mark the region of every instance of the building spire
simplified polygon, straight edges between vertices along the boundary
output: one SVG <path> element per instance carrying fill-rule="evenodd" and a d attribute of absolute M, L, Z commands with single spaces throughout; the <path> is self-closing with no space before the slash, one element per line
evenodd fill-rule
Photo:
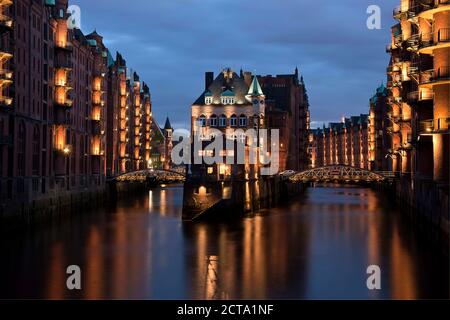
<path fill-rule="evenodd" d="M 262 90 L 256 75 L 253 78 L 253 80 L 251 85 L 249 89 L 248 96 L 254 97 L 263 96 L 264 94 Z"/>

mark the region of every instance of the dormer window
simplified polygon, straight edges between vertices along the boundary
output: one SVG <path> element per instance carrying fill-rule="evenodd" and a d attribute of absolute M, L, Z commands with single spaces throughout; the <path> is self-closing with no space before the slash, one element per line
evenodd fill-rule
<path fill-rule="evenodd" d="M 204 95 L 205 97 L 205 104 L 207 105 L 211 105 L 213 102 L 213 97 L 212 93 L 208 90 L 207 90 Z"/>
<path fill-rule="evenodd" d="M 235 104 L 235 98 L 233 97 L 222 97 L 221 100 L 222 104 L 227 105 L 231 104 Z"/>
<path fill-rule="evenodd" d="M 224 91 L 221 96 L 221 103 L 224 105 L 235 104 L 236 98 L 235 99 L 235 94 L 231 89 L 227 89 L 229 90 Z"/>

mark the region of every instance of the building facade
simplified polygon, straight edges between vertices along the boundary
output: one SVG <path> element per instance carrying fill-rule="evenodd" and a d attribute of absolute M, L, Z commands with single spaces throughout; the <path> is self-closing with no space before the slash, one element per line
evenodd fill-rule
<path fill-rule="evenodd" d="M 391 171 L 389 157 L 392 151 L 391 138 L 389 134 L 385 128 L 391 127 L 393 123 L 397 120 L 394 116 L 390 107 L 387 102 L 388 94 L 387 88 L 383 85 L 377 88 L 376 93 L 370 98 L 369 127 L 369 169 L 373 171 Z"/>
<path fill-rule="evenodd" d="M 312 168 L 316 168 L 333 165 L 344 165 L 364 169 L 369 169 L 369 116 L 363 114 L 359 116 L 354 116 L 345 119 L 340 123 L 330 123 L 327 127 L 311 130 L 310 137 L 310 143 L 312 163 Z"/>
<path fill-rule="evenodd" d="M 280 171 L 289 170 L 302 171 L 310 167 L 310 155 L 308 151 L 309 143 L 310 118 L 309 103 L 307 92 L 303 77 L 300 77 L 297 67 L 293 74 L 272 76 L 257 76 L 266 97 L 266 123 L 269 128 L 280 129 Z"/>
<path fill-rule="evenodd" d="M 202 164 L 197 164 L 192 167 L 193 174 L 199 176 L 207 176 L 211 179 L 224 180 L 233 178 L 246 179 L 258 176 L 257 164 L 250 165 L 248 159 L 248 148 L 251 142 L 246 139 L 245 135 L 237 136 L 235 131 L 239 129 L 245 131 L 251 129 L 259 130 L 265 128 L 265 97 L 257 77 L 248 72 L 238 74 L 229 68 L 224 70 L 215 78 L 213 72 L 206 72 L 205 77 L 205 90 L 191 107 L 191 135 L 194 140 L 200 140 L 205 146 L 215 139 L 213 131 L 218 130 L 222 133 L 223 145 L 230 141 L 235 144 L 239 141 L 245 145 L 245 164 L 238 164 L 237 154 L 229 149 L 226 154 L 219 155 L 223 162 L 209 165 L 202 160 Z M 193 164 L 196 157 L 202 157 L 206 155 L 207 150 L 201 150 L 199 155 L 193 154 Z M 233 164 L 225 164 L 226 157 L 234 157 Z"/>
<path fill-rule="evenodd" d="M 411 174 L 414 179 L 429 180 L 449 185 L 449 166 L 450 72 L 450 1 L 446 0 L 409 1 L 402 0 L 399 7 L 394 10 L 394 16 L 399 22 L 392 29 L 392 43 L 387 47 L 392 59 L 388 68 L 388 88 L 390 92 L 389 100 L 395 121 L 392 130 L 392 164 L 393 170 Z"/>
<path fill-rule="evenodd" d="M 104 192 L 107 175 L 113 175 L 145 167 L 150 158 L 150 148 L 151 101 L 149 88 L 130 73 L 120 55 L 114 60 L 103 42 L 103 38 L 95 32 L 87 35 L 77 28 L 68 28 L 68 0 L 44 1 L 11 0 L 0 1 L 0 209 L 3 215 L 16 214 L 29 203 L 58 198 L 72 199 L 74 195 Z M 124 112 L 134 126 L 129 128 L 127 140 L 122 140 L 119 118 L 122 114 L 122 96 L 124 101 Z M 129 164 L 122 161 L 128 153 Z M 121 140 L 126 142 L 122 150 Z M 125 91 L 121 91 L 123 83 Z"/>

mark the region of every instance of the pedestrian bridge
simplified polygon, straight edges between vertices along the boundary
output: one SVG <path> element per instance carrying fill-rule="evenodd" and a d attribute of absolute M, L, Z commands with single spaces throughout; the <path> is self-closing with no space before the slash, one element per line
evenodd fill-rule
<path fill-rule="evenodd" d="M 308 170 L 290 175 L 289 180 L 293 182 L 339 182 L 343 183 L 376 182 L 381 182 L 389 179 L 394 178 L 395 174 L 390 172 L 376 172 L 354 167 L 342 165 L 332 165 Z"/>
<path fill-rule="evenodd" d="M 114 177 L 112 180 L 118 182 L 144 182 L 167 183 L 177 183 L 185 181 L 185 172 L 182 170 L 160 170 L 146 169 L 122 174 Z"/>

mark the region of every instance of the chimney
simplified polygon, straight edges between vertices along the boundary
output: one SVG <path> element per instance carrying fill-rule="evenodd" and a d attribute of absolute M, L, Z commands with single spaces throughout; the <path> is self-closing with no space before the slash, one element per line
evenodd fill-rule
<path fill-rule="evenodd" d="M 214 72 L 205 72 L 205 92 L 213 82 L 214 80 Z"/>
<path fill-rule="evenodd" d="M 252 82 L 252 73 L 250 72 L 244 72 L 244 80 L 247 86 L 250 86 Z"/>

